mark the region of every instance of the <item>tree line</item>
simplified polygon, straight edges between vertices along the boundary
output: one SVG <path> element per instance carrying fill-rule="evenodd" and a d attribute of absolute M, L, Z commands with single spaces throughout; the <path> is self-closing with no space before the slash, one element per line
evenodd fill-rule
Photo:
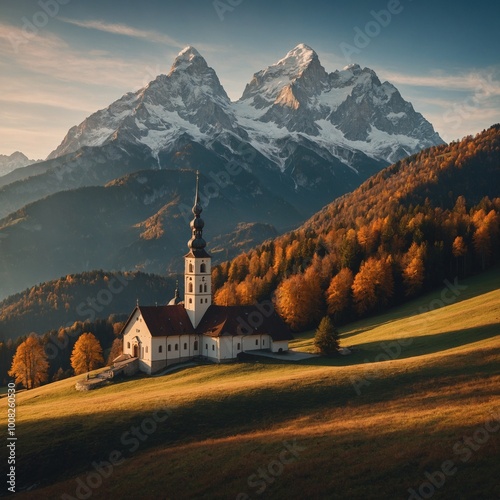
<path fill-rule="evenodd" d="M 66 325 L 76 320 L 93 322 L 98 318 L 106 318 L 112 314 L 129 314 L 139 296 L 144 303 L 165 303 L 172 297 L 175 286 L 175 278 L 137 272 L 109 272 L 98 270 L 67 276 L 31 287 L 0 302 L 0 340 L 13 339 L 33 332 L 41 334 L 59 325 Z"/>
<path fill-rule="evenodd" d="M 11 377 L 15 377 L 17 382 L 29 389 L 45 383 L 59 380 L 95 369 L 105 365 L 105 358 L 103 354 L 107 354 L 107 363 L 111 363 L 122 351 L 122 341 L 118 336 L 124 323 L 117 320 L 112 316 L 105 320 L 97 320 L 93 322 L 76 322 L 71 326 L 49 331 L 43 335 L 32 334 L 4 342 L 0 342 L 0 379 L 5 386 Z"/>

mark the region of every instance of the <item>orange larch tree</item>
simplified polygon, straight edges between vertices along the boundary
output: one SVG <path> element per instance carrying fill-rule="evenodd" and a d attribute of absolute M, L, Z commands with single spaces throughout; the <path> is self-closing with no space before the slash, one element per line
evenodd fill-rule
<path fill-rule="evenodd" d="M 102 353 L 102 349 L 100 344 L 96 337 L 91 333 L 83 333 L 76 342 L 73 349 L 71 357 L 71 365 L 74 370 L 76 375 L 96 369 L 104 365 L 104 361 Z"/>
<path fill-rule="evenodd" d="M 371 256 L 367 261 L 363 262 L 358 273 L 355 277 L 352 287 L 354 301 L 356 309 L 359 314 L 363 314 L 373 309 L 377 306 L 386 304 L 393 293 L 394 284 L 393 280 L 391 263 L 389 258 L 385 258 L 377 259 Z"/>
<path fill-rule="evenodd" d="M 425 248 L 425 244 L 419 245 L 417 243 L 413 242 L 403 260 L 403 279 L 406 289 L 405 293 L 408 297 L 414 295 L 420 291 L 424 282 L 424 275 L 425 269 L 424 264 Z"/>
<path fill-rule="evenodd" d="M 293 330 L 300 330 L 312 324 L 318 320 L 321 315 L 322 295 L 319 277 L 311 273 L 294 275 L 280 283 L 276 292 L 276 307 L 282 317 L 290 326 Z"/>
<path fill-rule="evenodd" d="M 24 342 L 20 344 L 15 353 L 9 375 L 15 377 L 15 382 L 20 383 L 29 390 L 40 385 L 48 379 L 48 371 L 49 365 L 46 354 L 39 338 L 35 334 L 31 334 Z"/>
<path fill-rule="evenodd" d="M 352 271 L 347 268 L 343 268 L 338 274 L 333 277 L 326 292 L 326 300 L 329 314 L 332 315 L 338 316 L 350 307 L 351 303 L 351 296 L 354 277 Z"/>

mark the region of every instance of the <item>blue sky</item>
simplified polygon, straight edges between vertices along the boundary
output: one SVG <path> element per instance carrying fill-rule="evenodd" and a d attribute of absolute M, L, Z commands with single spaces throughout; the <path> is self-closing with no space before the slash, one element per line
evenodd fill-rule
<path fill-rule="evenodd" d="M 254 0 L 122 0 L 0 0 L 0 155 L 20 150 L 32 158 L 44 158 L 59 144 L 70 127 L 79 123 L 89 114 L 108 105 L 126 92 L 137 90 L 161 73 L 167 73 L 176 55 L 185 45 L 194 45 L 216 71 L 226 91 L 233 100 L 238 99 L 254 73 L 277 61 L 299 43 L 306 43 L 316 50 L 325 69 L 331 72 L 353 62 L 375 69 L 381 80 L 392 82 L 434 126 L 444 139 L 448 141 L 478 132 L 500 121 L 500 37 L 498 31 L 500 5 L 495 1 L 387 0 L 274 1 Z"/>

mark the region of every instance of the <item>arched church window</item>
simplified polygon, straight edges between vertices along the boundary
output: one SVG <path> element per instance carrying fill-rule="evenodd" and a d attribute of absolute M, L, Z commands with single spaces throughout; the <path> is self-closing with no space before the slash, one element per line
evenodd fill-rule
<path fill-rule="evenodd" d="M 193 284 L 191 283 L 189 283 L 188 288 L 189 293 L 192 293 L 193 291 Z"/>
<path fill-rule="evenodd" d="M 195 341 L 194 344 L 194 350 L 197 351 L 198 349 L 198 341 Z"/>
<path fill-rule="evenodd" d="M 194 270 L 193 265 L 190 261 L 189 266 L 189 271 L 191 274 Z"/>
<path fill-rule="evenodd" d="M 204 284 L 204 291 L 206 294 L 207 290 L 207 284 Z"/>
<path fill-rule="evenodd" d="M 199 290 L 201 294 L 203 291 L 203 287 L 200 283 Z"/>
<path fill-rule="evenodd" d="M 200 267 L 200 272 L 202 273 L 206 273 L 206 264 L 204 263 L 202 263 Z"/>

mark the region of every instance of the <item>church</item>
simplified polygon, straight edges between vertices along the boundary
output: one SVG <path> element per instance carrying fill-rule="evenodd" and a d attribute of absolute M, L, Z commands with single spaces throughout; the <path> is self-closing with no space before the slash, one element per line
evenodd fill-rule
<path fill-rule="evenodd" d="M 185 296 L 182 303 L 177 287 L 174 298 L 165 306 L 145 306 L 137 305 L 122 329 L 123 339 L 123 354 L 139 359 L 139 371 L 151 374 L 177 363 L 199 358 L 219 363 L 235 360 L 239 353 L 251 351 L 266 350 L 276 353 L 288 351 L 288 342 L 293 338 L 288 327 L 275 310 L 273 304 L 269 301 L 250 306 L 224 306 L 212 305 L 211 257 L 206 250 L 206 243 L 203 237 L 204 222 L 201 217 L 202 209 L 199 196 L 199 175 L 197 171 L 195 202 L 192 210 L 194 217 L 190 224 L 192 236 L 188 243 L 189 252 L 185 256 L 184 284 Z"/>

